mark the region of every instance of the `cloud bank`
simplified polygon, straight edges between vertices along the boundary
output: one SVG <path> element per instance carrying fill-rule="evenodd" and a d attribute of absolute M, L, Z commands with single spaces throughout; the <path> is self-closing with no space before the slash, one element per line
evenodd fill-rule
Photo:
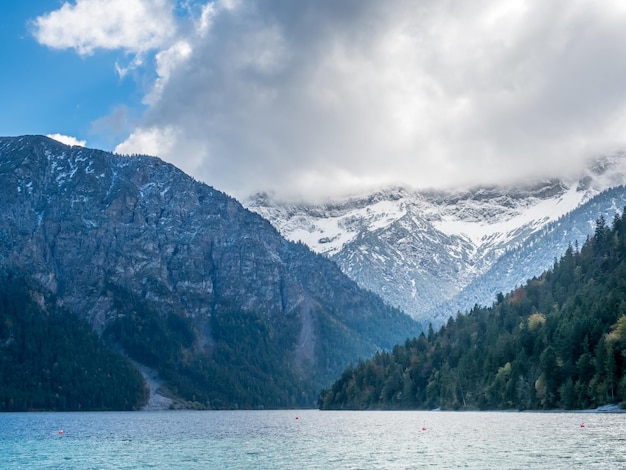
<path fill-rule="evenodd" d="M 60 33 L 56 15 L 84 15 L 99 8 L 101 0 L 83 0 L 38 19 L 39 32 L 49 27 L 58 34 L 37 35 L 41 43 L 56 47 L 72 47 L 84 55 L 102 47 L 134 52 L 153 47 L 155 78 L 145 100 L 147 111 L 116 150 L 121 153 L 153 153 L 202 180 L 240 198 L 257 190 L 272 191 L 283 198 L 320 198 L 391 184 L 403 184 L 415 187 L 448 187 L 510 182 L 574 172 L 590 157 L 626 146 L 626 5 L 619 1 L 554 0 L 550 2 L 481 0 L 469 3 L 459 0 L 318 0 L 311 2 L 264 0 L 189 2 L 134 0 L 113 3 L 120 29 L 111 28 L 110 20 L 91 20 L 90 33 Z M 163 28 L 148 26 L 136 20 L 139 11 L 162 24 Z M 174 16 L 172 12 L 183 7 L 186 15 Z M 139 30 L 130 35 L 131 24 Z"/>

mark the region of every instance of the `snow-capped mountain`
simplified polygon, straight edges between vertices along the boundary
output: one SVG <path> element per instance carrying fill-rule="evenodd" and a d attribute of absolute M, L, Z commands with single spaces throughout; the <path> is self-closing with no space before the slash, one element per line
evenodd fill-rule
<path fill-rule="evenodd" d="M 506 292 L 552 266 L 555 257 L 559 258 L 570 244 L 581 243 L 593 232 L 596 221 L 601 214 L 609 221 L 626 203 L 626 157 L 623 153 L 599 159 L 576 179 L 552 180 L 514 188 L 482 187 L 460 191 L 417 191 L 399 187 L 382 190 L 366 196 L 348 198 L 322 204 L 291 204 L 278 201 L 265 194 L 257 194 L 246 202 L 247 207 L 265 217 L 288 239 L 305 243 L 314 251 L 325 255 L 337 262 L 341 269 L 358 283 L 414 317 L 440 323 L 451 314 L 469 309 L 475 304 L 490 305 L 498 292 Z"/>

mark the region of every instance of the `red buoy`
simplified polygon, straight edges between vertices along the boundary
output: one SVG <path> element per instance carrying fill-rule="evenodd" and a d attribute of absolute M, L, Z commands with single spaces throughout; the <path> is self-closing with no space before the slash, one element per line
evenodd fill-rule
<path fill-rule="evenodd" d="M 61 428 L 58 432 L 59 436 L 60 435 L 64 434 L 64 432 Z"/>

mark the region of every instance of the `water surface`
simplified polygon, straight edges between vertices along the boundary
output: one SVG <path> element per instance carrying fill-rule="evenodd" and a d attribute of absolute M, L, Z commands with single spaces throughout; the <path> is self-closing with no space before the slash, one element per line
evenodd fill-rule
<path fill-rule="evenodd" d="M 131 469 L 159 468 L 288 469 L 362 469 L 472 468 L 478 469 L 581 468 L 626 469 L 626 414 L 575 413 L 420 412 L 340 412 L 309 410 L 293 411 L 175 411 L 120 413 L 0 413 L 0 468 Z"/>

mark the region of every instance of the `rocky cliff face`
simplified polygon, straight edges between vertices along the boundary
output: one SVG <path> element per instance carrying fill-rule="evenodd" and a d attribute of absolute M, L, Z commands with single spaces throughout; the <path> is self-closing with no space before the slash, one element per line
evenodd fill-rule
<path fill-rule="evenodd" d="M 285 241 L 267 221 L 243 208 L 237 201 L 204 184 L 199 183 L 172 166 L 152 157 L 125 157 L 78 147 L 69 147 L 44 137 L 0 138 L 0 266 L 27 271 L 65 306 L 85 319 L 101 334 L 114 320 L 127 315 L 117 293 L 130 292 L 161 316 L 173 313 L 190 321 L 194 333 L 193 354 L 210 354 L 216 340 L 211 321 L 234 310 L 272 321 L 288 321 L 295 331 L 285 354 L 285 366 L 315 377 L 314 384 L 325 383 L 339 373 L 347 362 L 369 355 L 378 348 L 390 346 L 419 331 L 416 324 L 400 312 L 383 304 L 379 298 L 360 289 L 331 262 L 312 253 L 305 245 Z M 330 339 L 326 329 L 333 331 Z"/>

